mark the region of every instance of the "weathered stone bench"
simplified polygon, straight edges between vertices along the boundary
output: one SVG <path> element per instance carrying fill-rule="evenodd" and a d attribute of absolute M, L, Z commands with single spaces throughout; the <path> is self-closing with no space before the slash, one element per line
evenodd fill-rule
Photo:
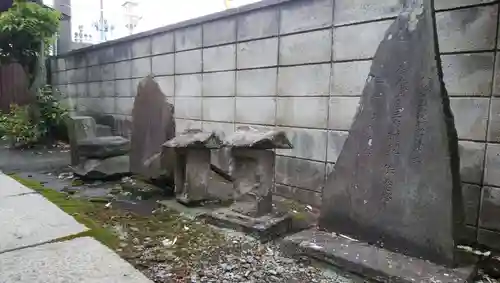
<path fill-rule="evenodd" d="M 121 175 L 125 175 L 129 173 L 129 161 L 130 141 L 120 136 L 97 136 L 97 127 L 94 118 L 87 116 L 75 116 L 69 118 L 67 123 L 71 150 L 71 165 L 75 174 L 84 177 L 98 179 Z"/>

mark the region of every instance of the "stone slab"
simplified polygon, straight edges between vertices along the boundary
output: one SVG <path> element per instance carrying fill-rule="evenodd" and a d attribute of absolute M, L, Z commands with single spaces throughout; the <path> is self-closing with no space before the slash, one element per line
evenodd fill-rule
<path fill-rule="evenodd" d="M 256 238 L 262 242 L 266 242 L 277 238 L 285 234 L 291 230 L 293 224 L 291 215 L 285 214 L 270 214 L 256 218 L 250 217 L 246 215 L 235 212 L 229 208 L 222 208 L 203 215 L 200 217 L 210 224 L 223 228 L 227 228 L 246 233 Z M 234 206 L 238 206 L 237 202 Z"/>
<path fill-rule="evenodd" d="M 78 141 L 77 147 L 79 155 L 85 157 L 102 159 L 110 157 L 118 156 L 127 154 L 130 149 L 130 141 L 120 136 L 104 136 L 100 137 L 95 137 L 83 140 Z"/>
<path fill-rule="evenodd" d="M 96 283 L 100 282 L 105 283 L 150 283 L 151 281 L 116 254 L 92 238 L 86 237 L 74 239 L 70 241 L 53 243 L 16 251 L 8 253 L 0 254 L 0 282 L 5 283 L 70 283 L 91 282 Z"/>
<path fill-rule="evenodd" d="M 11 196 L 14 196 L 24 194 L 34 193 L 34 191 L 24 186 L 8 176 L 0 173 L 0 199 Z"/>
<path fill-rule="evenodd" d="M 87 228 L 62 211 L 56 206 L 38 194 L 29 194 L 25 195 L 10 197 L 0 199 L 0 253 L 20 248 L 48 242 L 56 239 L 84 232 Z M 0 267 L 1 269 L 4 265 L 3 261 Z M 0 272 L 0 278 L 4 273 Z M 0 282 L 6 282 L 1 279 Z"/>
<path fill-rule="evenodd" d="M 341 233 L 406 255 L 425 258 L 441 264 L 452 265 L 455 260 L 455 239 L 462 227 L 463 211 L 458 152 L 458 140 L 446 91 L 438 70 L 437 52 L 430 0 L 415 1 L 415 6 L 400 15 L 388 29 L 376 53 L 354 122 L 333 171 L 327 178 L 327 183 L 324 190 L 320 221 L 320 228 L 328 231 Z M 422 227 L 433 227 L 433 229 L 422 229 Z"/>
<path fill-rule="evenodd" d="M 451 283 L 468 282 L 474 277 L 476 270 L 471 266 L 452 269 L 437 265 L 425 260 L 410 257 L 396 253 L 361 242 L 355 240 L 351 240 L 331 233 L 310 229 L 295 234 L 287 237 L 282 242 L 281 247 L 284 253 L 290 256 L 306 255 L 316 259 L 333 265 L 345 271 L 361 275 L 378 282 L 447 282 Z"/>

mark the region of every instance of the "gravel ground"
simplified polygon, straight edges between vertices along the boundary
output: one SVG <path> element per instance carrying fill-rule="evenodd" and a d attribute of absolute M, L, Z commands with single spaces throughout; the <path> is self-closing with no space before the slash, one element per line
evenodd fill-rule
<path fill-rule="evenodd" d="M 221 230 L 225 238 L 224 246 L 206 252 L 196 267 L 191 270 L 186 282 L 220 282 L 224 283 L 241 282 L 247 283 L 282 282 L 298 283 L 307 282 L 329 283 L 336 282 L 364 282 L 354 278 L 341 275 L 334 271 L 313 266 L 306 258 L 295 260 L 282 256 L 277 246 L 272 243 L 263 244 L 250 237 L 240 233 L 228 230 Z M 168 282 L 172 279 L 171 266 L 160 263 L 153 264 L 143 271 L 150 278 L 156 282 Z"/>

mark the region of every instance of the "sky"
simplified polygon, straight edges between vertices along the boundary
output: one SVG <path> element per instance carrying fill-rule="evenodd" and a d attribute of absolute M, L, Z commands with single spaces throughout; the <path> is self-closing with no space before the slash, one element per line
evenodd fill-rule
<path fill-rule="evenodd" d="M 133 33 L 150 30 L 159 27 L 179 22 L 217 12 L 224 10 L 225 8 L 224 0 L 135 0 L 139 5 L 136 12 L 142 17 Z M 99 20 L 99 0 L 71 0 L 72 12 L 72 35 L 78 30 L 78 26 L 83 25 L 84 29 L 84 33 L 92 34 L 94 43 L 99 40 L 99 34 L 91 24 Z M 121 5 L 127 0 L 103 0 L 104 12 L 104 16 L 115 28 L 112 34 L 108 34 L 108 39 L 114 39 L 129 35 L 129 33 L 125 26 L 126 22 L 125 10 Z M 261 0 L 230 0 L 230 8 L 236 7 L 260 1 Z M 53 6 L 53 0 L 43 0 L 46 5 Z"/>

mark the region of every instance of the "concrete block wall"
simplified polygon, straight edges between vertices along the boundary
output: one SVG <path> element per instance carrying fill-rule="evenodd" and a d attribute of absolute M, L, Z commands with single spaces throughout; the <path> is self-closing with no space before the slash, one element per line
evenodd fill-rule
<path fill-rule="evenodd" d="M 241 125 L 269 128 L 277 127 L 286 130 L 296 148 L 289 150 L 277 150 L 276 179 L 276 194 L 319 207 L 326 177 L 332 170 L 346 138 L 376 49 L 386 30 L 402 8 L 400 0 L 267 0 L 253 5 L 227 11 L 76 51 L 53 59 L 53 84 L 63 92 L 62 100 L 76 112 L 111 114 L 120 122 L 119 131 L 125 135 L 130 134 L 131 111 L 138 81 L 152 72 L 171 103 L 175 104 L 175 114 L 178 132 L 192 128 L 223 131 L 228 135 Z M 449 93 L 460 140 L 461 168 L 468 234 L 471 240 L 500 249 L 500 128 L 500 95 L 498 45 L 498 2 L 486 0 L 471 0 L 463 1 L 435 0 L 437 28 L 445 81 Z M 224 152 L 214 154 L 214 161 L 224 167 Z"/>

